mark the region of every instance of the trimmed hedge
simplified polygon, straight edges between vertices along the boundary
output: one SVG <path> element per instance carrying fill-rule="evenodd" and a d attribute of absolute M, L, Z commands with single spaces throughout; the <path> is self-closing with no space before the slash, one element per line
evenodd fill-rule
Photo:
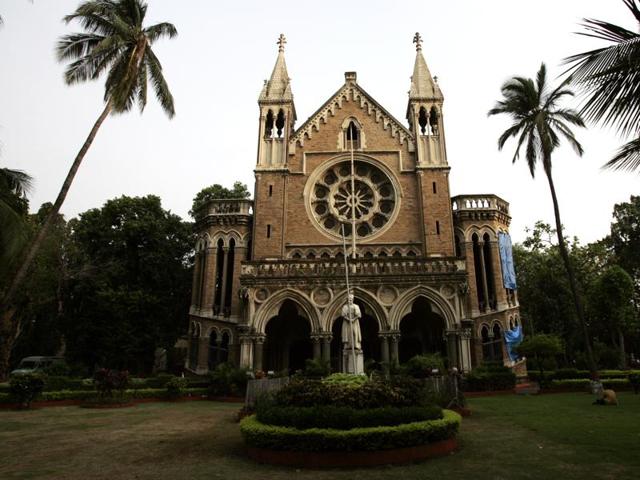
<path fill-rule="evenodd" d="M 549 387 L 552 389 L 573 389 L 588 390 L 590 387 L 590 379 L 565 379 L 563 380 L 551 380 Z M 616 389 L 617 388 L 630 388 L 631 384 L 627 378 L 614 378 L 612 379 L 601 379 L 604 388 Z"/>
<path fill-rule="evenodd" d="M 546 380 L 585 379 L 590 379 L 590 372 L 587 370 L 581 370 L 569 368 L 545 371 L 544 376 Z M 614 379 L 625 379 L 632 375 L 640 374 L 640 370 L 600 370 L 599 373 L 601 380 Z M 540 371 L 536 370 L 528 370 L 528 378 L 533 381 L 541 381 L 541 376 Z"/>
<path fill-rule="evenodd" d="M 289 427 L 266 425 L 258 421 L 255 415 L 243 419 L 240 424 L 241 432 L 247 446 L 252 447 L 289 451 L 370 451 L 409 447 L 431 443 L 451 438 L 456 435 L 462 418 L 456 413 L 448 410 L 444 410 L 442 419 L 402 424 L 397 426 L 383 426 L 367 428 L 356 428 L 348 430 L 326 429 L 316 428 L 301 430 Z"/>
<path fill-rule="evenodd" d="M 389 426 L 431 420 L 441 419 L 443 416 L 441 408 L 437 406 L 423 407 L 416 406 L 412 407 L 389 407 L 365 409 L 358 409 L 328 405 L 309 407 L 294 407 L 274 405 L 264 402 L 258 402 L 256 409 L 257 420 L 264 424 L 291 427 L 299 429 L 320 428 L 325 428 L 345 430 L 355 428 L 366 428 L 380 426 Z"/>
<path fill-rule="evenodd" d="M 50 392 L 42 392 L 38 398 L 38 401 L 77 400 L 89 400 L 97 397 L 98 393 L 94 390 L 61 390 Z M 147 389 L 131 389 L 125 390 L 124 395 L 130 399 L 155 398 L 164 398 L 167 394 L 167 390 L 163 388 Z M 207 388 L 186 388 L 183 393 L 186 394 L 198 396 L 207 394 Z M 4 394 L 0 393 L 0 403 L 12 403 L 16 400 L 9 394 Z"/>
<path fill-rule="evenodd" d="M 496 366 L 486 367 L 482 366 L 473 370 L 463 377 L 463 391 L 486 391 L 509 390 L 514 388 L 516 383 L 516 375 L 508 367 L 500 366 Z"/>
<path fill-rule="evenodd" d="M 319 380 L 301 379 L 293 380 L 277 392 L 274 397 L 275 403 L 284 406 L 311 407 L 319 405 L 332 405 L 362 409 L 384 407 L 400 407 L 422 405 L 428 404 L 427 393 L 423 384 L 417 380 L 409 378 L 393 378 L 388 381 L 369 380 L 361 384 L 338 383 L 324 382 Z"/>

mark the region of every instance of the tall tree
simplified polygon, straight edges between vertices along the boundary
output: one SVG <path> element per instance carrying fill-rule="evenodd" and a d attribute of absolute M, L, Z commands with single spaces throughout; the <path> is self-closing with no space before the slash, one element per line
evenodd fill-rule
<path fill-rule="evenodd" d="M 609 42 L 610 45 L 568 57 L 564 62 L 572 65 L 569 69 L 575 80 L 586 94 L 586 101 L 581 111 L 586 119 L 600 122 L 605 125 L 615 127 L 622 136 L 627 137 L 631 136 L 632 140 L 622 146 L 611 160 L 605 164 L 605 168 L 628 170 L 640 170 L 640 31 L 632 31 L 625 28 L 605 21 L 594 19 L 584 19 L 584 27 L 587 31 L 580 34 Z M 640 28 L 640 0 L 622 0 L 631 13 L 636 23 L 636 29 Z"/>
<path fill-rule="evenodd" d="M 201 190 L 194 198 L 192 205 L 192 209 L 188 212 L 191 216 L 195 216 L 197 211 L 204 205 L 211 200 L 218 199 L 245 199 L 250 197 L 250 193 L 247 188 L 247 185 L 243 184 L 242 182 L 236 181 L 231 189 L 225 187 L 219 184 L 214 184 Z"/>
<path fill-rule="evenodd" d="M 69 279 L 65 303 L 65 320 L 63 330 L 67 343 L 67 352 L 70 360 L 82 363 L 91 368 L 96 365 L 129 369 L 138 373 L 150 373 L 156 347 L 171 349 L 180 334 L 186 333 L 192 274 L 194 236 L 191 224 L 184 222 L 177 216 L 163 209 L 159 198 L 151 195 L 144 197 L 122 197 L 107 201 L 102 208 L 89 210 L 72 223 L 71 248 L 74 253 L 69 270 L 85 274 Z"/>
<path fill-rule="evenodd" d="M 77 20 L 86 32 L 67 35 L 61 38 L 57 46 L 57 53 L 60 61 L 71 61 L 65 73 L 66 83 L 71 84 L 98 79 L 102 73 L 106 73 L 104 101 L 105 106 L 73 162 L 61 189 L 45 222 L 27 249 L 23 260 L 3 297 L 0 312 L 9 311 L 13 298 L 22 283 L 35 256 L 63 204 L 78 169 L 103 122 L 109 114 L 128 112 L 135 103 L 143 111 L 147 101 L 148 78 L 163 109 L 170 118 L 175 114 L 173 97 L 164 78 L 161 64 L 151 47 L 154 42 L 163 37 L 173 38 L 178 33 L 171 23 L 160 23 L 146 28 L 142 25 L 148 8 L 143 0 L 90 0 L 82 3 L 74 13 L 63 18 L 66 24 Z"/>
<path fill-rule="evenodd" d="M 583 303 L 565 241 L 557 196 L 552 174 L 552 154 L 560 144 L 561 137 L 567 140 L 578 155 L 582 155 L 583 149 L 571 130 L 570 125 L 584 127 L 584 122 L 576 110 L 560 107 L 561 99 L 574 94 L 568 87 L 570 79 L 563 81 L 553 91 L 548 88 L 546 76 L 546 65 L 542 63 L 535 80 L 522 77 L 514 77 L 503 84 L 501 89 L 503 97 L 487 115 L 506 114 L 515 122 L 499 137 L 498 146 L 500 151 L 511 137 L 516 138 L 517 144 L 513 160 L 514 164 L 519 157 L 521 148 L 525 145 L 525 158 L 533 179 L 537 165 L 540 160 L 548 182 L 553 203 L 559 251 L 567 274 L 578 318 L 582 327 L 588 360 L 592 376 L 597 378 L 597 369 L 593 356 Z"/>

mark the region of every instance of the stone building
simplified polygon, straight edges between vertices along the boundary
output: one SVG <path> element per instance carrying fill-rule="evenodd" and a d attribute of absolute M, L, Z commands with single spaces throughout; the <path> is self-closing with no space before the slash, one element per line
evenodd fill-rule
<path fill-rule="evenodd" d="M 306 358 L 324 358 L 338 371 L 341 367 L 341 310 L 347 299 L 344 251 L 348 259 L 350 287 L 361 310 L 362 348 L 366 362 L 404 362 L 419 353 L 441 352 L 449 365 L 467 370 L 488 359 L 507 361 L 502 332 L 520 322 L 516 292 L 504 287 L 498 236 L 507 234 L 510 221 L 508 202 L 492 194 L 450 196 L 443 93 L 430 73 L 422 53 L 420 36 L 415 34 L 416 55 L 404 124 L 395 118 L 360 86 L 355 72 L 346 72 L 343 85 L 303 123 L 296 127 L 296 110 L 284 54 L 284 37 L 280 36 L 278 56 L 270 79 L 264 84 L 258 100 L 260 124 L 253 200 L 212 200 L 196 213 L 197 251 L 190 316 L 188 368 L 201 374 L 226 360 L 256 370 L 301 369 Z M 352 235 L 356 236 L 356 259 L 352 250 Z M 356 219 L 352 233 L 352 209 Z M 352 191 L 351 158 L 354 166 Z"/>

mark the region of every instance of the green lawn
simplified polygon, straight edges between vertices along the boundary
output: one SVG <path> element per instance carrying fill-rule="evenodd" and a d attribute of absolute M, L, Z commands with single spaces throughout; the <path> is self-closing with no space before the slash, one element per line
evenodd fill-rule
<path fill-rule="evenodd" d="M 501 396 L 471 399 L 473 417 L 464 419 L 460 437 L 462 449 L 449 457 L 407 466 L 391 466 L 371 469 L 312 471 L 258 465 L 245 458 L 237 424 L 232 420 L 239 405 L 208 402 L 160 403 L 141 404 L 131 408 L 112 410 L 91 410 L 74 407 L 58 407 L 27 411 L 0 410 L 0 478 L 109 479 L 280 479 L 284 476 L 294 479 L 375 479 L 392 478 L 403 480 L 492 478 L 497 479 L 635 479 L 640 478 L 640 395 L 622 393 L 619 407 L 591 406 L 592 397 L 584 394 L 561 394 L 532 397 Z"/>

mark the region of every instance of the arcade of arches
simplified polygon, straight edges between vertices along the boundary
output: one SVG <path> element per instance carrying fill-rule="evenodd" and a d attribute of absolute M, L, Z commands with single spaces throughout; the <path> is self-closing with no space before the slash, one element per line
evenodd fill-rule
<path fill-rule="evenodd" d="M 360 324 L 362 335 L 362 346 L 365 362 L 378 364 L 403 363 L 418 354 L 440 353 L 448 366 L 466 368 L 470 367 L 470 333 L 463 329 L 447 328 L 447 322 L 427 298 L 419 296 L 411 303 L 410 310 L 399 320 L 399 331 L 386 327 L 387 319 L 380 319 L 373 308 L 364 300 L 356 296 L 355 301 L 362 313 Z M 281 303 L 276 315 L 267 320 L 263 333 L 239 336 L 242 343 L 241 364 L 254 370 L 291 372 L 304 368 L 306 359 L 322 359 L 330 362 L 333 371 L 342 371 L 342 340 L 341 335 L 342 317 L 338 316 L 326 324 L 331 326 L 325 330 L 315 331 L 312 326 L 312 322 L 295 300 L 287 299 Z"/>

